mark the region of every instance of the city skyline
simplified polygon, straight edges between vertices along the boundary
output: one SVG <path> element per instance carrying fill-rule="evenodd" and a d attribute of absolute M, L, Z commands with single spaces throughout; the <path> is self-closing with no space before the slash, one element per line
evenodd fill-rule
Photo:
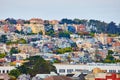
<path fill-rule="evenodd" d="M 43 0 L 18 0 L 20 1 L 12 0 L 0 0 L 0 7 L 1 13 L 0 19 L 12 18 L 19 19 L 19 18 L 24 19 L 29 19 L 35 17 L 36 19 L 36 17 L 44 19 L 46 19 L 50 20 L 55 19 L 59 20 L 63 18 L 67 18 L 72 19 L 76 18 L 83 19 L 94 19 L 104 21 L 109 23 L 109 22 L 113 21 L 118 24 L 120 23 L 120 15 L 119 17 L 120 11 L 120 1 L 118 0 L 85 0 L 58 0 L 60 1 L 54 0 L 49 0 L 51 1 Z"/>

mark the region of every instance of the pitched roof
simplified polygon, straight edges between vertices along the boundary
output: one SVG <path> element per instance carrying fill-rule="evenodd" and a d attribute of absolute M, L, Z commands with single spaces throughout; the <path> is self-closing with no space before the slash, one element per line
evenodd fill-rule
<path fill-rule="evenodd" d="M 8 74 L 0 74 L 0 80 L 9 80 L 10 78 Z"/>
<path fill-rule="evenodd" d="M 45 80 L 73 80 L 71 78 L 64 76 L 51 76 L 44 79 Z"/>

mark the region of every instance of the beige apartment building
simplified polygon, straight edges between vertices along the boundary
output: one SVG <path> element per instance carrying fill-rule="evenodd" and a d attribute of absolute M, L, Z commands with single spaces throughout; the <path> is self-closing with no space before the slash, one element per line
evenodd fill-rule
<path fill-rule="evenodd" d="M 33 33 L 39 33 L 40 31 L 44 32 L 42 33 L 45 34 L 45 31 L 43 23 L 44 25 L 44 21 L 41 19 L 37 18 L 33 18 L 31 19 L 30 20 L 30 25 Z"/>

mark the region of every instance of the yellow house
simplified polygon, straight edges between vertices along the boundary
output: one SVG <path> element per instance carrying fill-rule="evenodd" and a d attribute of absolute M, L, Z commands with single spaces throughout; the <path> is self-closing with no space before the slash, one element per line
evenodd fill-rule
<path fill-rule="evenodd" d="M 30 24 L 31 28 L 33 33 L 39 33 L 41 30 L 44 34 L 44 25 L 42 24 Z"/>
<path fill-rule="evenodd" d="M 40 33 L 38 32 L 42 31 L 44 35 L 45 31 L 44 26 L 44 21 L 41 19 L 37 18 L 33 18 L 31 19 L 30 20 L 30 25 L 33 33 Z"/>

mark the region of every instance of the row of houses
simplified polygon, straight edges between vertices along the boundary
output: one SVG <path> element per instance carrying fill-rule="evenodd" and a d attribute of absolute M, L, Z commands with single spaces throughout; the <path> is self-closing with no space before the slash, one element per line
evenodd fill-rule
<path fill-rule="evenodd" d="M 36 79 L 34 80 L 44 79 L 42 80 L 55 76 L 57 77 L 58 75 L 59 73 L 59 75 L 63 75 L 69 77 L 70 79 L 71 80 L 109 80 L 107 79 L 115 80 L 119 80 L 120 78 L 119 74 L 117 73 L 120 73 L 120 67 L 119 69 L 120 64 L 111 64 L 97 63 L 98 64 L 93 63 L 89 63 L 89 64 L 84 65 L 78 64 L 80 65 L 66 64 L 54 64 L 55 68 L 56 66 L 57 72 L 58 74 L 51 72 L 50 74 L 36 74 L 36 76 L 32 78 Z M 4 73 L 3 74 L 10 72 L 9 71 L 16 68 L 13 66 L 3 66 L 1 67 L 0 68 L 0 73 Z M 26 77 L 30 79 L 30 76 L 28 75 L 23 74 L 19 76 L 18 79 L 19 80 L 25 79 Z M 61 76 L 58 77 L 59 78 Z"/>
<path fill-rule="evenodd" d="M 34 18 L 33 18 L 28 21 L 31 23 L 25 23 L 18 21 L 17 24 L 12 24 L 6 23 L 5 25 L 1 25 L 1 30 L 5 32 L 13 32 L 17 30 L 19 31 L 23 31 L 25 33 L 32 33 L 30 32 L 35 33 L 39 33 L 40 31 L 44 32 L 42 33 L 45 34 L 45 31 L 52 28 L 55 32 L 56 31 L 61 30 L 66 30 L 73 33 L 79 32 L 77 33 L 81 32 L 85 32 L 89 31 L 87 27 L 81 24 L 80 25 L 70 24 L 72 25 L 68 24 L 70 25 L 64 24 L 59 24 L 59 22 L 55 20 L 49 22 L 51 23 L 49 25 L 45 25 L 43 20 L 42 19 Z M 52 24 L 52 27 L 51 26 Z"/>

